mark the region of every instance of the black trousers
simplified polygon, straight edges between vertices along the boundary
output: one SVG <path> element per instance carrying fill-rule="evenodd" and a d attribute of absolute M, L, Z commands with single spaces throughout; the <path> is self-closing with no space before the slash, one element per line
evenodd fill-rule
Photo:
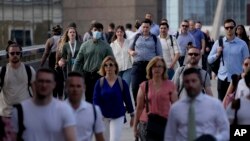
<path fill-rule="evenodd" d="M 217 85 L 218 97 L 222 102 L 226 94 L 228 88 L 230 84 L 231 83 L 226 80 L 228 79 L 224 80 L 220 80 L 218 77 Z"/>
<path fill-rule="evenodd" d="M 148 63 L 148 61 L 137 61 L 139 62 L 134 62 L 133 67 L 132 65 L 131 77 L 132 91 L 135 104 L 136 106 L 136 100 L 139 87 L 139 86 L 143 81 L 147 80 L 146 77 L 146 67 Z"/>
<path fill-rule="evenodd" d="M 101 78 L 101 77 L 97 72 L 97 71 L 93 72 L 83 72 L 85 79 L 85 83 L 86 87 L 85 96 L 87 102 L 93 103 L 93 98 L 94 88 L 96 83 L 99 78 Z"/>

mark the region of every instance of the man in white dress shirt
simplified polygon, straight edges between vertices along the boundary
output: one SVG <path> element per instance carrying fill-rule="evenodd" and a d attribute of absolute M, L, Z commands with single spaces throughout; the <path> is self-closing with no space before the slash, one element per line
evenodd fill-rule
<path fill-rule="evenodd" d="M 165 132 L 165 136 L 164 141 L 193 141 L 202 136 L 207 135 L 213 136 L 217 141 L 229 141 L 229 122 L 227 118 L 226 113 L 220 101 L 210 96 L 206 95 L 202 93 L 202 84 L 200 72 L 195 68 L 189 68 L 184 71 L 183 76 L 183 80 L 184 86 L 187 92 L 187 97 L 184 98 L 178 101 L 171 107 L 168 120 L 167 126 Z"/>
<path fill-rule="evenodd" d="M 104 137 L 103 134 L 104 128 L 103 117 L 100 109 L 98 106 L 94 106 L 88 102 L 83 99 L 84 95 L 85 88 L 85 84 L 83 76 L 80 73 L 76 72 L 70 72 L 67 79 L 66 83 L 66 87 L 68 95 L 68 98 L 67 103 L 72 107 L 76 121 L 77 141 L 92 141 L 92 136 L 95 135 L 96 141 L 104 141 Z"/>

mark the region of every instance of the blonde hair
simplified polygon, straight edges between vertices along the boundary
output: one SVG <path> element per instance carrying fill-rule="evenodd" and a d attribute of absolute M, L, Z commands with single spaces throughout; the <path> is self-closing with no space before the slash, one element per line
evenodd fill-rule
<path fill-rule="evenodd" d="M 116 59 L 112 56 L 107 56 L 107 58 L 106 56 L 102 62 L 101 66 L 98 72 L 101 76 L 105 76 L 106 74 L 106 72 L 104 66 L 107 61 L 112 61 L 114 64 L 116 68 L 115 73 L 117 75 L 119 71 L 118 64 L 116 61 Z"/>
<path fill-rule="evenodd" d="M 162 79 L 166 80 L 167 79 L 168 79 L 167 71 L 167 67 L 165 62 L 163 58 L 159 56 L 155 56 L 157 57 L 152 58 L 148 64 L 146 68 L 147 75 L 146 76 L 147 79 L 152 79 L 153 76 L 152 71 L 153 66 L 159 61 L 162 61 L 164 65 L 164 70 L 162 75 Z"/>

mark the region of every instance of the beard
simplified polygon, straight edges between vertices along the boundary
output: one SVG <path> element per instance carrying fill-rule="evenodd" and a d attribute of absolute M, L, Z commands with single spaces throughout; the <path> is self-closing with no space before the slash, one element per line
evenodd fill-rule
<path fill-rule="evenodd" d="M 14 57 L 11 61 L 11 63 L 16 64 L 20 62 L 20 59 L 19 59 L 15 57 L 15 59 Z"/>

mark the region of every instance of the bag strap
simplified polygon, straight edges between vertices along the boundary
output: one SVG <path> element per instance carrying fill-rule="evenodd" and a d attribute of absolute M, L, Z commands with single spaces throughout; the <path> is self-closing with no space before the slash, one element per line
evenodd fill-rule
<path fill-rule="evenodd" d="M 95 128 L 97 117 L 96 109 L 94 104 L 92 104 L 93 108 L 94 117 L 93 130 L 93 134 L 95 132 Z"/>
<path fill-rule="evenodd" d="M 182 82 L 181 87 L 178 93 L 178 98 L 179 98 L 182 91 L 184 87 L 184 84 Z M 179 76 L 180 77 L 185 68 L 185 65 L 183 65 L 181 70 L 179 74 Z M 180 78 L 179 78 L 179 82 L 180 82 Z"/>
<path fill-rule="evenodd" d="M 29 65 L 25 65 L 26 73 L 27 71 L 28 81 L 28 91 L 31 98 L 32 96 L 32 95 L 29 88 L 31 87 L 31 80 L 32 74 L 31 69 Z"/>
<path fill-rule="evenodd" d="M 0 93 L 2 89 L 4 84 L 4 79 L 6 72 L 6 66 L 2 66 L 0 74 Z"/>
<path fill-rule="evenodd" d="M 169 35 L 171 43 L 172 49 L 173 47 L 173 39 L 172 35 Z"/>
<path fill-rule="evenodd" d="M 235 111 L 233 123 L 233 125 L 237 125 L 238 123 L 238 118 L 237 114 L 239 109 L 240 109 L 240 105 L 241 105 L 240 99 L 236 99 L 235 102 L 235 106 L 234 104 L 235 108 L 234 106 Z"/>
<path fill-rule="evenodd" d="M 149 106 L 148 102 L 149 104 L 148 93 L 148 81 L 146 81 L 145 90 L 145 92 L 146 96 L 145 94 L 146 100 L 145 99 L 146 105 L 146 111 L 148 114 L 149 110 Z"/>
<path fill-rule="evenodd" d="M 223 50 L 223 37 L 222 39 L 222 36 L 219 40 L 219 46 L 222 47 Z M 224 62 L 223 51 L 222 52 L 220 56 L 222 59 L 222 63 L 224 67 Z"/>
<path fill-rule="evenodd" d="M 23 123 L 24 119 L 23 113 L 23 109 L 21 104 L 15 104 L 14 106 L 17 110 L 18 124 L 19 129 L 18 127 L 17 140 L 19 141 L 23 141 L 22 136 L 25 129 L 25 127 Z"/>

